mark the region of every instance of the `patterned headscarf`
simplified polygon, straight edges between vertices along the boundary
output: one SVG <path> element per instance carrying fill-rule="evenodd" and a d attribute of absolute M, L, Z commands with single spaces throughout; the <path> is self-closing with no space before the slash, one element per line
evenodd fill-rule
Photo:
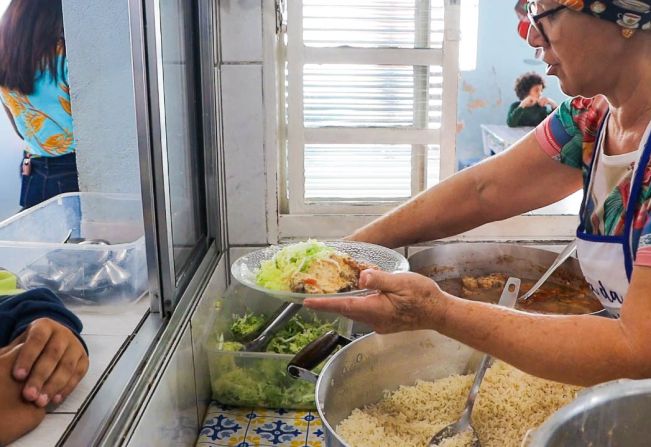
<path fill-rule="evenodd" d="M 622 29 L 622 35 L 627 38 L 631 37 L 637 29 L 646 30 L 651 29 L 651 0 L 558 0 L 559 4 L 564 5 L 573 10 L 590 14 L 599 18 L 610 21 L 619 25 Z"/>

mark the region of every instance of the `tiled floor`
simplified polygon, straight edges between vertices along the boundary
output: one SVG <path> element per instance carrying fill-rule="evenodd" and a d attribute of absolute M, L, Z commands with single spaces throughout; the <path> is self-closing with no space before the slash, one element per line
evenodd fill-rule
<path fill-rule="evenodd" d="M 207 413 L 196 444 L 197 447 L 227 446 L 234 447 L 275 446 L 290 447 L 325 447 L 323 426 L 316 412 L 260 409 L 226 407 L 213 402 L 210 406 Z"/>

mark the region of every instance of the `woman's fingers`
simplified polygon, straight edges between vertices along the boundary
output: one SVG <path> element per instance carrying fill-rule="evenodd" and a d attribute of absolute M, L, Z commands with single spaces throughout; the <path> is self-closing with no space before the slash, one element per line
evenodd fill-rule
<path fill-rule="evenodd" d="M 364 297 L 331 298 L 308 298 L 304 300 L 303 305 L 308 308 L 322 311 L 342 314 L 350 318 L 363 313 L 368 306 L 368 299 L 370 296 Z"/>
<path fill-rule="evenodd" d="M 421 275 L 411 272 L 390 273 L 379 270 L 368 269 L 361 272 L 360 277 L 359 284 L 361 288 L 373 289 L 388 293 L 408 292 L 413 286 L 418 284 L 425 278 Z M 428 279 L 427 283 L 431 285 L 431 280 Z"/>

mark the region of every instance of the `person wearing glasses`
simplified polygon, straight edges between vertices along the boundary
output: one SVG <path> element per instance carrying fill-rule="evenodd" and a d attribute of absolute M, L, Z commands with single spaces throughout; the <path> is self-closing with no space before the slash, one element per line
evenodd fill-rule
<path fill-rule="evenodd" d="M 586 279 L 612 318 L 590 315 L 568 316 L 531 314 L 458 298 L 442 291 L 434 281 L 414 273 L 389 274 L 379 271 L 363 271 L 359 286 L 379 291 L 363 298 L 330 300 L 314 298 L 304 301 L 306 307 L 337 312 L 369 324 L 380 333 L 430 328 L 503 360 L 530 374 L 564 383 L 590 385 L 618 378 L 651 378 L 651 196 L 651 0 L 537 0 L 526 4 L 530 23 L 527 39 L 531 47 L 538 48 L 547 67 L 546 73 L 557 77 L 562 90 L 572 98 L 561 103 L 536 129 L 507 150 L 449 178 L 350 235 L 349 239 L 396 247 L 455 235 L 489 222 L 502 220 L 558 201 L 584 187 L 584 197 L 577 234 L 577 256 Z"/>

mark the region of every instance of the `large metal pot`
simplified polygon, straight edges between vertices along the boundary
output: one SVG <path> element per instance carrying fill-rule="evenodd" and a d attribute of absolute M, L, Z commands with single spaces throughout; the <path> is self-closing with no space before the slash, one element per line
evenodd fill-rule
<path fill-rule="evenodd" d="M 335 433 L 335 427 L 356 409 L 380 401 L 386 392 L 398 389 L 402 385 L 414 385 L 417 380 L 433 381 L 455 374 L 464 374 L 474 371 L 479 355 L 470 347 L 433 331 L 415 331 L 388 335 L 369 334 L 352 342 L 332 332 L 314 342 L 298 354 L 288 366 L 288 371 L 292 376 L 316 382 L 316 405 L 325 430 L 326 447 L 341 447 L 349 445 Z M 319 376 L 310 371 L 331 353 L 337 346 L 344 346 L 325 365 Z"/>
<path fill-rule="evenodd" d="M 577 446 L 614 447 L 648 447 L 651 442 L 651 379 L 644 380 L 621 380 L 599 385 L 585 390 L 572 402 L 555 413 L 533 433 L 526 445 L 530 447 L 554 447 Z"/>
<path fill-rule="evenodd" d="M 437 281 L 464 276 L 477 276 L 500 272 L 523 279 L 538 279 L 555 260 L 557 253 L 547 250 L 506 243 L 450 243 L 437 245 L 420 251 L 409 257 L 410 269 L 415 272 L 420 273 Z M 578 260 L 571 256 L 557 269 L 547 281 L 551 283 L 560 284 L 571 283 L 573 287 L 590 289 L 583 276 Z M 594 314 L 608 315 L 607 310 L 600 310 Z"/>
<path fill-rule="evenodd" d="M 552 263 L 556 257 L 557 253 L 547 250 L 506 243 L 449 243 L 434 246 L 420 251 L 409 257 L 410 269 L 415 272 L 428 276 L 435 280 L 441 280 L 468 275 L 483 275 L 500 271 L 512 276 L 534 279 L 542 275 Z M 586 284 L 577 259 L 571 256 L 556 271 L 550 278 L 549 282 L 573 281 L 579 286 Z"/>

